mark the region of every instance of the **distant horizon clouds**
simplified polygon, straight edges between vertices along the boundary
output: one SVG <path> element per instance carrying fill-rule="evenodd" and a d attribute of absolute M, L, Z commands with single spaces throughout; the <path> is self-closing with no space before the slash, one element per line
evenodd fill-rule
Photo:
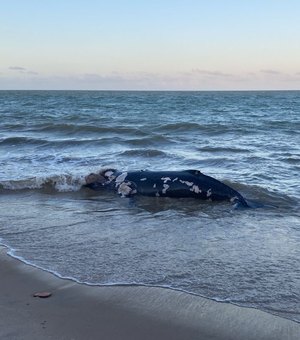
<path fill-rule="evenodd" d="M 297 16 L 300 11 L 300 2 L 295 0 L 246 0 L 242 2 L 237 0 L 224 1 L 220 0 L 185 0 L 154 0 L 150 2 L 143 0 L 114 0 L 110 2 L 91 0 L 73 0 L 42 2 L 35 0 L 11 0 L 2 5 L 0 16 L 0 34 L 1 42 L 0 65 L 0 89 L 28 89 L 127 90 L 300 90 L 300 84 L 300 23 Z"/>
<path fill-rule="evenodd" d="M 26 69 L 25 67 L 17 66 L 10 66 L 8 69 L 12 71 L 17 71 L 19 73 L 31 75 L 38 75 L 38 72 L 37 72 L 30 70 Z"/>
<path fill-rule="evenodd" d="M 17 66 L 13 66 L 9 69 L 16 72 L 16 77 L 0 77 L 6 82 L 0 83 L 0 89 L 10 89 L 14 90 L 21 89 L 29 90 L 34 89 L 49 90 L 53 89 L 62 90 L 160 90 L 207 90 L 209 91 L 216 90 L 293 90 L 298 89 L 292 85 L 300 83 L 300 72 L 293 74 L 287 74 L 274 70 L 261 70 L 255 73 L 241 74 L 236 74 L 224 73 L 220 71 L 200 70 L 196 70 L 167 74 L 140 72 L 115 72 L 104 74 L 91 73 L 64 75 L 50 75 L 45 76 L 37 72 L 28 70 L 24 67 Z M 11 84 L 10 86 L 4 87 L 1 85 Z"/>

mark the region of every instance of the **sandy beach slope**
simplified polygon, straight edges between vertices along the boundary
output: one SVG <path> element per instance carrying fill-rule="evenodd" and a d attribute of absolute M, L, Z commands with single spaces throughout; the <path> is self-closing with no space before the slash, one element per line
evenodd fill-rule
<path fill-rule="evenodd" d="M 300 324 L 254 309 L 240 307 L 225 303 L 220 303 L 196 296 L 167 289 L 143 287 L 94 287 L 78 284 L 72 281 L 61 279 L 51 274 L 27 265 L 6 255 L 6 248 L 0 247 L 0 339 L 40 340 L 45 339 L 53 339 L 57 340 L 70 339 L 133 340 L 138 339 L 145 340 L 208 339 L 243 339 L 296 340 L 300 340 Z M 50 291 L 52 296 L 45 299 L 33 297 L 34 292 Z"/>

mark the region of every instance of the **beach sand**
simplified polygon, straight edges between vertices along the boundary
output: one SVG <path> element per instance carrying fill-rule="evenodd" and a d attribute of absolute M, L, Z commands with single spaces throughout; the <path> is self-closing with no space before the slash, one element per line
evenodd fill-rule
<path fill-rule="evenodd" d="M 210 339 L 230 339 L 245 340 L 249 339 L 292 340 L 300 340 L 300 324 L 255 309 L 240 307 L 226 303 L 220 303 L 186 293 L 161 288 L 137 286 L 125 287 L 119 286 L 109 287 L 89 286 L 76 283 L 70 280 L 61 279 L 49 273 L 25 264 L 6 255 L 7 248 L 0 247 L 0 339 L 20 339 L 24 340 L 47 339 L 71 339 L 132 340 L 139 339 L 143 340 Z M 52 297 L 46 298 L 32 297 L 35 292 L 48 291 L 52 293 Z"/>

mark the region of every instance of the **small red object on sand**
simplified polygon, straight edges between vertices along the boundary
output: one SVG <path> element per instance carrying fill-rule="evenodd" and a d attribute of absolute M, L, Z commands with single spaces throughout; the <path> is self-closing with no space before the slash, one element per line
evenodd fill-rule
<path fill-rule="evenodd" d="M 49 292 L 38 292 L 33 295 L 35 297 L 43 298 L 47 298 L 51 296 L 53 294 Z"/>

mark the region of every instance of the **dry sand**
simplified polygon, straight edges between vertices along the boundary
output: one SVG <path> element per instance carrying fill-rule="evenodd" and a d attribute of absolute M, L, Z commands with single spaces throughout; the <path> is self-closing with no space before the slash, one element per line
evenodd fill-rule
<path fill-rule="evenodd" d="M 174 340 L 178 339 L 187 340 L 215 339 L 258 340 L 262 339 L 279 340 L 300 340 L 300 324 L 254 309 L 240 307 L 225 303 L 220 303 L 196 296 L 168 289 L 144 287 L 140 286 L 132 287 L 105 287 L 80 285 L 69 280 L 63 280 L 51 274 L 27 265 L 6 255 L 6 249 L 2 247 L 0 253 L 0 339 L 40 340 L 47 339 L 71 339 L 132 340 L 139 339 L 143 340 L 154 339 Z M 50 291 L 52 296 L 44 299 L 33 296 L 34 292 Z"/>

